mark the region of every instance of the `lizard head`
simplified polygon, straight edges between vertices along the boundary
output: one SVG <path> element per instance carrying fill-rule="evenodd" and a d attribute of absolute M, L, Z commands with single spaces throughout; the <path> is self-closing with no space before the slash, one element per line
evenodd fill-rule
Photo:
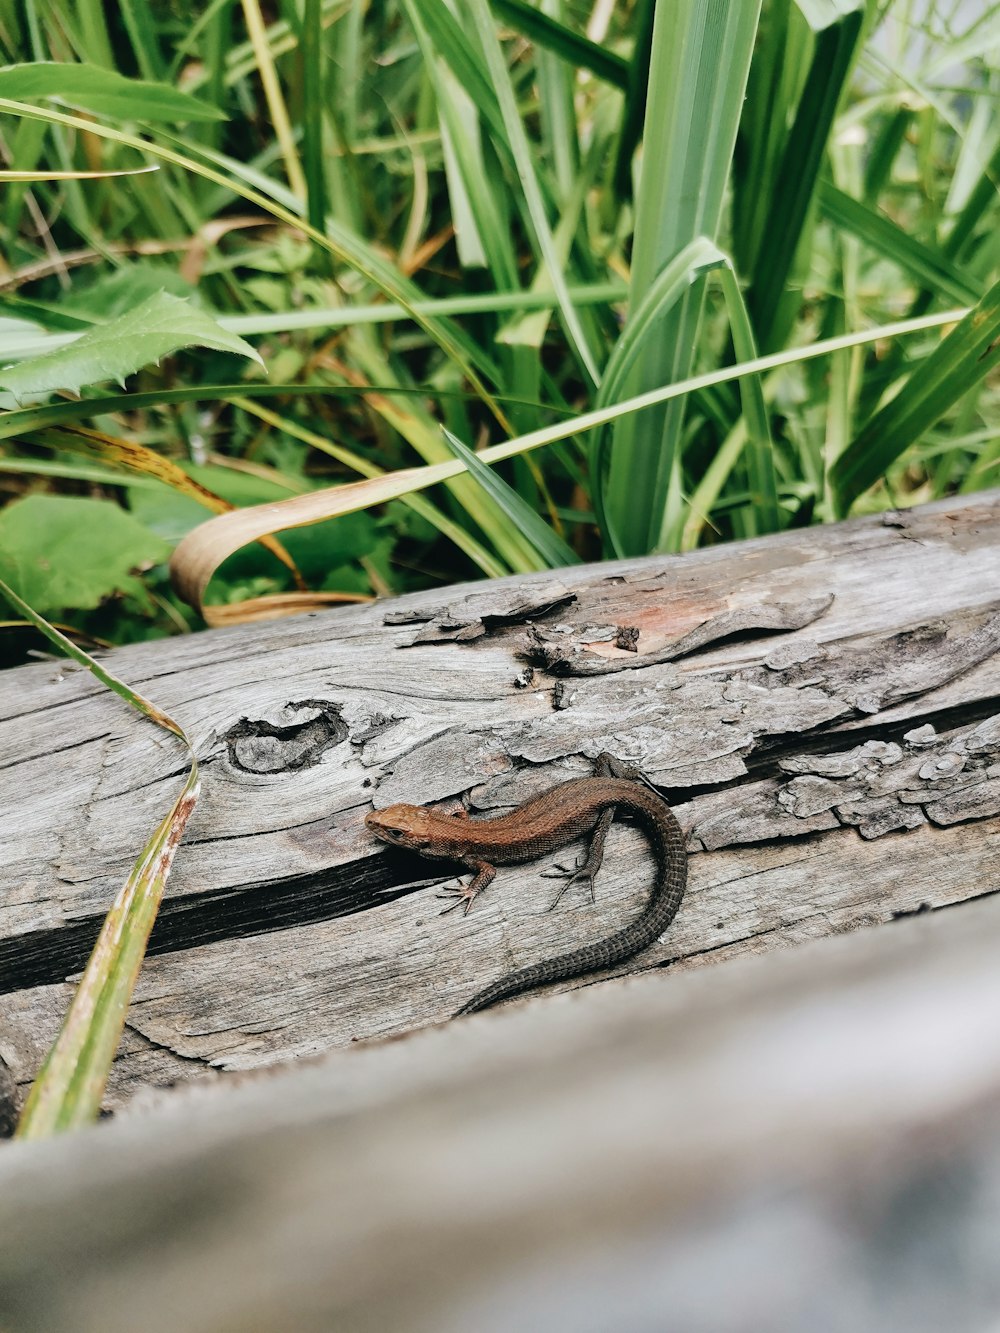
<path fill-rule="evenodd" d="M 434 813 L 422 807 L 403 803 L 392 805 L 380 810 L 374 810 L 365 816 L 366 827 L 380 839 L 394 845 L 419 851 L 432 841 Z"/>

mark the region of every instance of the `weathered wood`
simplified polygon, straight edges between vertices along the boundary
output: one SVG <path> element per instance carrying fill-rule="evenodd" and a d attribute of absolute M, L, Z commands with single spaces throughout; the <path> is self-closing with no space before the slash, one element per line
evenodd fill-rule
<path fill-rule="evenodd" d="M 691 966 L 971 899 L 1000 888 L 1000 492 L 678 557 L 623 562 L 483 585 L 116 651 L 114 669 L 165 708 L 191 733 L 204 766 L 204 793 L 177 861 L 108 1096 L 113 1107 L 145 1087 L 263 1065 L 439 1020 L 500 972 L 609 932 L 642 905 L 652 867 L 640 834 L 615 827 L 593 907 L 584 895 L 548 913 L 553 887 L 534 865 L 505 870 L 467 919 L 438 918 L 434 888 L 450 871 L 377 846 L 362 827 L 368 804 L 468 798 L 479 811 L 515 804 L 607 750 L 638 763 L 670 796 L 691 837 L 690 889 L 674 927 L 626 970 Z M 136 718 L 85 673 L 53 661 L 0 676 L 0 795 L 6 815 L 0 857 L 0 1060 L 23 1091 L 57 1023 L 102 917 L 138 849 L 177 791 L 183 759 L 175 743 Z"/>
<path fill-rule="evenodd" d="M 1000 1057 L 998 1053 L 1000 896 L 986 901 L 697 973 L 649 976 L 485 1014 L 396 1041 L 330 1053 L 322 1060 L 211 1092 L 195 1090 L 156 1109 L 47 1144 L 11 1144 L 0 1153 L 0 1327 L 22 1333 L 221 1333 L 225 1330 L 457 1331 L 518 1329 L 800 1333 L 804 1330 L 981 1333 L 994 1327 L 1000 1294 L 995 1242 L 1000 1219 Z"/>

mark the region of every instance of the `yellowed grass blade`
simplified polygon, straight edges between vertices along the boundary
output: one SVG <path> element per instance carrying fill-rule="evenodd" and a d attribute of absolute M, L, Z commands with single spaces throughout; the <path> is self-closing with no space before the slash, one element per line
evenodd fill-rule
<path fill-rule="evenodd" d="M 177 464 L 139 443 L 83 427 L 67 426 L 53 428 L 39 434 L 41 442 L 55 448 L 68 450 L 144 475 L 154 477 L 218 514 L 232 512 L 234 505 L 187 475 Z M 260 537 L 260 544 L 270 551 L 291 573 L 299 590 L 305 590 L 305 584 L 294 561 L 283 545 L 271 535 Z"/>
<path fill-rule="evenodd" d="M 203 614 L 210 626 L 233 622 L 237 609 L 203 605 L 204 592 L 213 574 L 225 559 L 247 544 L 267 534 L 313 523 L 390 500 L 439 482 L 464 470 L 461 464 L 455 461 L 400 471 L 267 504 L 241 509 L 210 520 L 186 535 L 176 548 L 170 563 L 171 576 L 178 594 Z"/>

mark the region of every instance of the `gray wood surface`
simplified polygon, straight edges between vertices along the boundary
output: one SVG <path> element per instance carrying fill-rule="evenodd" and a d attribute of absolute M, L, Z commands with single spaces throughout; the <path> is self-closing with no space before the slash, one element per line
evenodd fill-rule
<path fill-rule="evenodd" d="M 294 1067 L 179 1094 L 160 1107 L 48 1143 L 7 1145 L 0 1153 L 0 1328 L 15 1333 L 270 1333 L 354 1333 L 505 1333 L 512 1329 L 583 1333 L 993 1333 L 1000 1304 L 996 1242 L 1000 1221 L 999 896 L 981 902 L 682 975 L 658 973 L 479 1015 L 390 1042 L 355 1046 Z"/>
<path fill-rule="evenodd" d="M 450 869 L 380 848 L 362 827 L 370 803 L 467 800 L 476 813 L 504 808 L 574 772 L 603 748 L 638 764 L 668 794 L 691 837 L 690 889 L 674 926 L 659 943 L 621 970 L 687 969 L 974 899 L 1000 889 L 1000 492 L 677 557 L 658 557 L 432 592 L 384 603 L 119 650 L 112 667 L 186 726 L 204 765 L 203 795 L 179 854 L 108 1094 L 110 1108 L 167 1083 L 214 1078 L 437 1022 L 500 972 L 609 932 L 641 908 L 653 866 L 639 832 L 615 826 L 593 906 L 583 894 L 547 911 L 555 886 L 533 865 L 505 870 L 467 918 L 437 915 L 436 890 Z M 181 749 L 76 668 L 50 661 L 0 675 L 0 1073 L 20 1097 L 56 1027 L 105 909 L 182 779 Z"/>

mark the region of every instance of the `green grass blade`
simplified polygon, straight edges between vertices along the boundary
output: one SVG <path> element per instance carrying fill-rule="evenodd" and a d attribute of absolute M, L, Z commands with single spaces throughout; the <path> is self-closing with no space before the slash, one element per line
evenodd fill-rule
<path fill-rule="evenodd" d="M 626 388 L 656 326 L 670 309 L 676 305 L 703 274 L 726 262 L 726 256 L 710 241 L 703 237 L 696 237 L 663 268 L 632 313 L 609 358 L 595 404 L 599 410 L 625 396 Z M 628 542 L 619 532 L 604 502 L 604 462 L 611 431 L 600 430 L 592 437 L 589 454 L 589 470 L 592 481 L 592 496 L 598 522 L 607 543 L 617 556 L 625 555 Z"/>
<path fill-rule="evenodd" d="M 155 22 L 148 6 L 143 0 L 118 0 L 123 23 L 128 33 L 140 72 L 145 79 L 152 81 L 164 81 L 166 74 L 165 65 L 160 55 Z"/>
<path fill-rule="evenodd" d="M 865 166 L 863 193 L 864 201 L 873 206 L 890 178 L 892 170 L 910 128 L 914 114 L 909 107 L 900 107 L 887 121 L 877 134 Z"/>
<path fill-rule="evenodd" d="M 600 376 L 577 313 L 569 295 L 561 262 L 550 226 L 526 134 L 518 111 L 513 89 L 486 0 L 468 0 L 468 5 L 480 40 L 482 52 L 502 118 L 507 146 L 516 165 L 540 260 L 547 268 L 565 331 L 583 367 L 595 386 Z"/>
<path fill-rule="evenodd" d="M 307 189 L 293 129 L 268 39 L 268 32 L 258 0 L 241 0 L 243 13 L 274 132 L 280 146 L 290 188 L 298 200 L 305 204 Z"/>
<path fill-rule="evenodd" d="M 472 101 L 487 122 L 500 150 L 505 147 L 504 124 L 496 94 L 482 57 L 444 0 L 404 0 L 405 8 L 415 27 L 419 25 L 425 27 L 436 49 L 446 61 Z"/>
<path fill-rule="evenodd" d="M 755 375 L 740 381 L 743 415 L 746 421 L 748 444 L 748 469 L 750 480 L 750 496 L 749 507 L 755 519 L 754 525 L 758 534 L 778 531 L 781 524 L 773 457 L 774 448 L 768 413 L 759 376 Z M 757 349 L 749 314 L 731 263 L 727 263 L 718 270 L 726 302 L 735 353 L 738 361 L 751 362 L 757 357 Z M 672 545 L 680 544 L 675 535 Z"/>
<path fill-rule="evenodd" d="M 408 310 L 398 303 L 383 302 L 378 304 L 330 307 L 219 317 L 219 326 L 231 333 L 249 336 L 312 330 L 339 329 L 362 325 L 391 323 L 407 318 Z M 541 284 L 522 291 L 492 291 L 427 300 L 419 298 L 412 303 L 417 314 L 429 318 L 447 318 L 453 315 L 522 312 L 552 307 L 555 294 Z M 23 360 L 27 356 L 69 345 L 78 334 L 46 333 L 28 334 L 21 327 L 9 334 L 0 327 L 0 357 L 9 362 Z M 583 306 L 611 304 L 624 300 L 627 289 L 619 282 L 608 282 L 590 286 L 574 285 L 567 289 L 575 305 Z M 17 303 L 6 308 L 47 317 L 53 327 L 68 327 L 69 318 L 57 310 L 43 312 L 40 307 Z M 94 323 L 73 317 L 72 328 L 93 327 Z"/>
<path fill-rule="evenodd" d="M 646 110 L 655 8 L 655 0 L 638 0 L 634 13 L 635 44 L 628 68 L 625 102 L 618 134 L 613 179 L 614 192 L 620 200 L 631 199 L 633 191 L 632 161 L 641 133 Z"/>
<path fill-rule="evenodd" d="M 302 135 L 303 141 L 303 169 L 306 183 L 307 215 L 310 225 L 320 233 L 324 230 L 327 208 L 323 142 L 325 121 L 323 98 L 321 5 L 320 0 L 305 0 L 302 41 L 303 85 Z"/>
<path fill-rule="evenodd" d="M 383 470 L 353 452 L 302 426 L 296 422 L 262 407 L 248 399 L 239 397 L 233 399 L 234 404 L 283 432 L 334 458 L 365 477 L 384 476 Z M 404 501 L 458 547 L 488 577 L 502 577 L 511 571 L 497 559 L 463 527 L 424 497 L 413 495 L 402 497 Z"/>
<path fill-rule="evenodd" d="M 557 568 L 580 563 L 580 558 L 549 526 L 523 498 L 447 428 L 442 428 L 444 437 L 455 456 L 463 463 L 471 475 L 530 543 L 549 568 Z"/>
<path fill-rule="evenodd" d="M 763 232 L 747 301 L 759 345 L 766 350 L 781 344 L 798 303 L 780 308 L 816 190 L 827 141 L 854 60 L 864 17 L 864 0 L 856 0 L 845 13 L 833 0 L 803 0 L 799 7 L 810 11 L 807 15 L 813 28 L 826 21 L 816 34 L 814 55 L 770 198 L 769 216 Z"/>
<path fill-rule="evenodd" d="M 409 3 L 407 10 L 426 62 L 441 71 L 434 93 L 442 130 L 442 140 L 459 255 L 464 267 L 490 267 L 496 287 L 515 292 L 519 287 L 517 259 L 510 232 L 509 219 L 504 216 L 493 182 L 486 168 L 479 110 L 444 58 L 436 53 L 425 25 L 421 22 L 419 6 Z"/>
<path fill-rule="evenodd" d="M 82 46 L 81 57 L 90 62 L 112 70 L 114 66 L 114 53 L 103 4 L 98 0 L 80 0 L 79 6 L 75 6 Z"/>
<path fill-rule="evenodd" d="M 925 287 L 954 301 L 973 304 L 978 298 L 981 287 L 941 253 L 922 243 L 894 222 L 871 207 L 840 190 L 830 181 L 824 180 L 819 183 L 818 196 L 822 212 L 835 225 L 855 235 L 883 257 L 897 264 Z"/>
<path fill-rule="evenodd" d="M 574 93 L 576 85 L 575 69 L 551 51 L 541 48 L 536 55 L 542 158 L 551 162 L 556 196 L 563 206 L 573 193 L 578 177 L 581 155 Z M 561 15 L 564 10 L 564 0 L 541 0 L 551 15 Z"/>
<path fill-rule="evenodd" d="M 982 381 L 992 368 L 1000 363 L 1000 281 L 914 371 L 898 394 L 873 416 L 831 468 L 830 481 L 838 511 L 842 516 L 866 489 L 875 483 L 910 445 L 934 425 L 967 392 Z"/>
<path fill-rule="evenodd" d="M 584 412 L 563 423 L 530 432 L 483 450 L 478 457 L 487 465 L 517 456 L 610 423 L 630 413 L 638 413 L 691 393 L 846 349 L 939 327 L 969 313 L 952 311 L 831 338 L 804 347 L 757 358 L 753 361 L 694 376 L 685 381 L 657 388 L 605 408 Z M 183 539 L 172 557 L 172 566 L 188 571 L 183 595 L 194 605 L 199 603 L 212 573 L 226 556 L 261 535 L 317 521 L 313 496 L 305 495 L 265 507 L 268 512 L 256 515 L 254 510 L 240 510 L 202 524 Z M 464 463 L 454 459 L 338 487 L 335 501 L 327 491 L 323 497 L 322 518 L 356 511 L 419 491 L 467 472 Z"/>
<path fill-rule="evenodd" d="M 666 265 L 697 237 L 717 239 L 760 9 L 759 0 L 733 5 L 724 0 L 680 0 L 677 4 L 656 6 L 640 181 L 636 199 L 636 221 L 631 280 L 633 311 Z M 615 430 L 604 502 L 609 525 L 628 554 L 640 554 L 658 545 L 675 523 L 681 508 L 680 457 L 684 407 L 680 401 L 637 422 L 625 419 Z M 695 363 L 705 284 L 699 283 L 666 311 L 627 385 L 632 394 L 685 379 Z"/>
<path fill-rule="evenodd" d="M 197 761 L 187 735 L 175 721 L 112 674 L 33 610 L 1 580 L 0 593 L 59 649 L 92 672 L 97 679 L 153 721 L 179 738 L 188 749 L 192 765 L 183 789 L 141 853 L 106 918 L 58 1036 L 46 1058 L 29 1095 L 17 1129 L 19 1138 L 34 1139 L 82 1126 L 96 1118 L 148 940 L 177 846 L 197 800 L 200 782 Z"/>
<path fill-rule="evenodd" d="M 945 254 L 952 259 L 961 258 L 973 237 L 977 226 L 990 205 L 995 203 L 1000 189 L 1000 145 L 998 145 L 961 210 L 945 242 Z"/>
<path fill-rule="evenodd" d="M 217 108 L 168 85 L 125 77 L 115 71 L 84 64 L 65 65 L 55 61 L 9 66 L 0 70 L 0 97 L 25 100 L 57 98 L 64 104 L 96 114 L 132 121 L 177 123 L 220 120 L 225 118 Z"/>
<path fill-rule="evenodd" d="M 470 361 L 459 332 L 437 320 L 429 320 L 413 310 L 414 287 L 360 239 L 328 223 L 326 233 L 319 233 L 293 211 L 262 193 L 243 184 L 241 180 L 227 177 L 212 167 L 161 145 L 81 118 L 0 98 L 0 111 L 80 130 L 142 151 L 213 181 L 305 233 L 310 239 L 361 274 L 402 307 L 460 368 L 502 426 L 507 427 L 506 418 Z"/>
<path fill-rule="evenodd" d="M 624 89 L 628 82 L 628 62 L 618 55 L 574 32 L 523 0 L 491 0 L 491 8 L 512 26 L 540 47 L 553 52 L 574 66 L 585 69 L 616 87 Z"/>

